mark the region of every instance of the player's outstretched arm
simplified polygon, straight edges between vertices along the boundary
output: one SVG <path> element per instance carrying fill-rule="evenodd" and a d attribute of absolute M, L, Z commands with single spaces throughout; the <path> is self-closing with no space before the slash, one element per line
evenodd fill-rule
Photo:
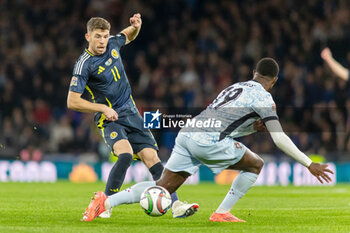
<path fill-rule="evenodd" d="M 321 53 L 321 56 L 324 61 L 328 64 L 333 73 L 334 73 L 339 77 L 344 80 L 348 80 L 349 76 L 349 70 L 344 67 L 338 62 L 334 59 L 331 52 L 329 48 L 324 48 Z"/>
<path fill-rule="evenodd" d="M 310 173 L 314 175 L 321 183 L 323 183 L 322 179 L 329 183 L 331 180 L 327 173 L 334 173 L 326 167 L 329 165 L 324 165 L 312 162 L 310 158 L 300 151 L 288 136 L 284 133 L 280 123 L 278 120 L 270 120 L 265 123 L 266 127 L 270 134 L 276 146 L 284 152 L 290 156 L 309 169 Z"/>
<path fill-rule="evenodd" d="M 124 44 L 127 44 L 134 40 L 137 36 L 138 35 L 141 28 L 142 22 L 141 15 L 138 13 L 137 13 L 133 15 L 129 20 L 131 26 L 128 27 L 121 31 L 126 37 L 126 43 Z"/>
<path fill-rule="evenodd" d="M 70 109 L 81 112 L 100 112 L 104 114 L 107 120 L 111 121 L 115 121 L 118 120 L 118 114 L 111 108 L 103 104 L 93 103 L 90 102 L 82 98 L 81 97 L 82 94 L 77 92 L 69 91 L 67 99 L 67 105 L 68 109 Z"/>

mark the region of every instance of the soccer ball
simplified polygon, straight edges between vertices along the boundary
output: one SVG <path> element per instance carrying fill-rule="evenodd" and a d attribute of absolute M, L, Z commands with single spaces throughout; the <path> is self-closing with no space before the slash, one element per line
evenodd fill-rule
<path fill-rule="evenodd" d="M 141 207 L 144 209 L 145 213 L 151 216 L 161 216 L 165 214 L 168 210 L 170 207 L 172 202 L 171 197 L 168 191 L 164 188 L 160 186 L 153 186 L 148 188 L 141 194 L 140 203 Z"/>

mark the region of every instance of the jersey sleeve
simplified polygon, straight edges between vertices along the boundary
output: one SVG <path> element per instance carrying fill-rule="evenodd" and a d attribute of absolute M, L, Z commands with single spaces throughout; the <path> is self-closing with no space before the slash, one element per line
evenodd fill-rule
<path fill-rule="evenodd" d="M 266 93 L 265 95 L 256 98 L 256 99 L 251 106 L 253 109 L 260 117 L 264 123 L 270 120 L 279 120 L 276 109 L 276 106 L 274 101 L 270 93 Z"/>
<path fill-rule="evenodd" d="M 123 46 L 124 46 L 126 42 L 126 38 L 125 34 L 121 33 L 118 34 L 110 37 L 110 42 L 111 42 L 113 47 L 118 49 L 118 50 Z"/>
<path fill-rule="evenodd" d="M 73 75 L 70 83 L 70 87 L 69 90 L 74 92 L 83 93 L 88 80 L 89 74 L 88 65 L 88 61 L 80 60 L 74 65 Z"/>

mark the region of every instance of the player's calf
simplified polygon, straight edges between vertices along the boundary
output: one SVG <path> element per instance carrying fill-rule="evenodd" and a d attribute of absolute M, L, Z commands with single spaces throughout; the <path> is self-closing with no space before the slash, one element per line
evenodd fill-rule
<path fill-rule="evenodd" d="M 250 172 L 257 174 L 260 174 L 260 172 L 264 165 L 264 162 L 262 158 L 256 154 L 254 153 L 256 155 L 254 161 L 253 159 L 252 165 L 251 167 L 246 169 L 245 171 Z"/>
<path fill-rule="evenodd" d="M 128 153 L 124 153 L 119 155 L 119 158 L 111 170 L 108 178 L 105 190 L 105 194 L 109 196 L 114 194 L 120 191 L 120 187 L 121 187 L 124 181 L 127 170 L 130 166 L 133 159 L 132 154 Z"/>
<path fill-rule="evenodd" d="M 189 174 L 185 172 L 173 172 L 165 168 L 161 177 L 155 184 L 163 187 L 168 190 L 169 193 L 171 194 L 175 192 L 186 180 L 190 174 Z"/>

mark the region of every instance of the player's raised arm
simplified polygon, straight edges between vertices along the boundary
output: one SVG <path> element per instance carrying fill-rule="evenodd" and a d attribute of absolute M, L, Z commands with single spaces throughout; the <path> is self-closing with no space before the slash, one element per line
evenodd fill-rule
<path fill-rule="evenodd" d="M 67 106 L 68 108 L 76 111 L 85 112 L 100 112 L 104 114 L 107 120 L 112 121 L 118 120 L 118 114 L 111 108 L 103 104 L 96 103 L 92 103 L 82 98 L 81 97 L 82 94 L 77 92 L 71 91 L 69 91 L 67 99 Z"/>
<path fill-rule="evenodd" d="M 333 73 L 334 73 L 339 77 L 344 80 L 348 80 L 349 76 L 349 70 L 344 67 L 338 62 L 334 59 L 331 52 L 329 48 L 324 48 L 321 53 L 321 56 L 324 61 L 328 64 Z"/>
<path fill-rule="evenodd" d="M 276 146 L 284 152 L 290 156 L 309 169 L 310 172 L 322 183 L 323 183 L 322 179 L 328 183 L 331 182 L 331 179 L 327 173 L 327 172 L 333 174 L 331 170 L 326 167 L 329 165 L 325 165 L 317 163 L 313 163 L 309 157 L 299 150 L 289 137 L 284 133 L 280 123 L 278 120 L 271 120 L 266 122 L 265 122 L 267 130 L 269 131 L 272 138 Z"/>
<path fill-rule="evenodd" d="M 141 15 L 138 13 L 137 13 L 133 15 L 129 20 L 131 26 L 128 27 L 121 31 L 126 37 L 126 43 L 124 44 L 127 44 L 134 40 L 137 36 L 138 35 L 141 28 L 142 22 Z"/>

